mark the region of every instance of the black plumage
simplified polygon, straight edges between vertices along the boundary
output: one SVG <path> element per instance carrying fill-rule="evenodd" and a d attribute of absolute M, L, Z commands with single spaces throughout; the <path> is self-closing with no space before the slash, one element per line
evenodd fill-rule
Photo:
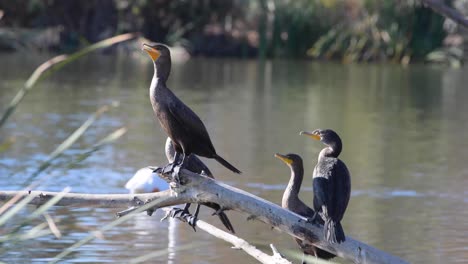
<path fill-rule="evenodd" d="M 346 210 L 350 197 L 351 185 L 350 174 L 346 166 L 338 157 L 342 149 L 342 142 L 337 133 L 329 129 L 318 129 L 311 132 L 301 132 L 301 134 L 309 136 L 314 139 L 319 140 L 327 146 L 319 153 L 318 162 L 314 169 L 313 175 L 314 207 L 315 211 L 320 215 L 324 222 L 324 235 L 327 241 L 331 243 L 339 243 L 345 241 L 345 235 L 340 221 L 341 221 Z"/>
<path fill-rule="evenodd" d="M 182 166 L 186 157 L 193 153 L 199 156 L 214 159 L 230 170 L 236 173 L 241 173 L 240 171 L 217 154 L 209 135 L 201 119 L 171 91 L 166 85 L 171 69 L 171 62 L 170 51 L 165 45 L 159 44 L 144 44 L 143 48 L 150 56 L 154 64 L 154 74 L 150 88 L 150 97 L 152 106 L 155 114 L 161 126 L 173 142 L 176 153 L 175 162 Z"/>
<path fill-rule="evenodd" d="M 298 197 L 303 180 L 304 171 L 302 158 L 296 154 L 291 154 L 283 155 L 278 153 L 274 155 L 284 162 L 290 169 L 291 173 L 289 182 L 284 192 L 282 199 L 282 207 L 307 218 L 311 218 L 315 215 L 315 211 L 309 207 Z M 311 255 L 323 259 L 330 259 L 336 256 L 335 255 L 319 248 L 314 246 L 313 244 L 308 243 L 296 238 L 295 240 L 305 255 Z"/>
<path fill-rule="evenodd" d="M 187 156 L 185 162 L 185 168 L 190 171 L 207 176 L 207 177 L 214 178 L 214 177 L 209 169 L 199 158 L 192 154 Z M 215 214 L 217 214 L 220 220 L 226 228 L 229 231 L 234 234 L 235 231 L 229 219 L 222 209 L 220 205 L 215 203 L 204 203 L 202 204 L 215 210 Z M 167 158 L 170 163 L 174 162 L 176 152 L 175 151 L 173 143 L 171 139 L 167 138 L 165 146 L 165 153 Z M 200 204 L 197 204 L 196 214 L 194 216 L 196 219 L 200 208 Z M 183 211 L 188 212 L 189 206 L 190 208 L 190 203 L 187 203 Z"/>

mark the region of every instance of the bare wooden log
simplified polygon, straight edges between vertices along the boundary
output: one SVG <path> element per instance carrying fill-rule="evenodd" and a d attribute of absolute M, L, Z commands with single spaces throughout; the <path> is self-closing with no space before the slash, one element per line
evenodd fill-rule
<path fill-rule="evenodd" d="M 234 235 L 228 233 L 220 229 L 201 220 L 197 220 L 195 224 L 200 229 L 214 236 L 227 242 L 232 244 L 235 248 L 240 249 L 244 251 L 251 256 L 256 259 L 261 263 L 268 264 L 292 264 L 291 262 L 283 258 L 276 250 L 276 247 L 273 251 L 273 255 L 269 255 L 257 249 L 255 246 L 251 245 L 246 241 Z"/>
<path fill-rule="evenodd" d="M 91 206 L 113 208 L 130 206 L 138 207 L 147 202 L 162 198 L 155 207 L 159 208 L 178 204 L 212 202 L 219 204 L 224 208 L 241 212 L 249 215 L 249 219 L 256 219 L 274 227 L 294 237 L 308 241 L 319 247 L 345 259 L 358 263 L 407 263 L 406 261 L 358 241 L 348 236 L 345 242 L 338 244 L 330 244 L 324 240 L 322 227 L 309 223 L 306 218 L 284 209 L 277 205 L 249 193 L 183 169 L 180 173 L 180 179 L 185 184 L 174 189 L 177 195 L 173 195 L 170 191 L 146 194 L 119 194 L 96 195 L 86 194 L 68 194 L 56 205 L 87 207 Z M 31 195 L 41 195 L 32 200 L 32 204 L 40 205 L 53 197 L 55 193 L 47 192 L 31 192 Z M 17 192 L 0 192 L 0 201 L 5 201 L 17 194 Z M 29 195 L 28 192 L 24 192 L 24 196 Z M 166 180 L 168 175 L 162 175 Z"/>
<path fill-rule="evenodd" d="M 167 198 L 168 205 L 162 203 L 160 207 L 177 204 L 181 201 L 188 198 L 184 196 L 177 197 L 171 195 L 170 190 L 160 192 L 141 194 L 96 194 L 70 193 L 66 194 L 55 206 L 79 207 L 81 208 L 88 207 L 111 208 L 123 208 L 131 206 L 142 206 L 146 201 L 161 198 Z M 5 202 L 11 199 L 15 196 L 19 194 L 19 200 L 20 200 L 27 196 L 32 195 L 36 197 L 29 204 L 41 206 L 58 194 L 58 192 L 32 191 L 0 191 L 0 202 Z"/>
<path fill-rule="evenodd" d="M 268 201 L 236 188 L 220 183 L 208 178 L 202 177 L 197 177 L 197 174 L 184 170 L 181 173 L 181 178 L 187 180 L 186 186 L 189 187 L 190 191 L 197 190 L 194 194 L 198 201 L 207 202 L 209 201 L 217 203 L 226 208 L 249 214 L 251 219 L 259 220 L 293 236 L 310 242 L 323 249 L 356 263 L 407 263 L 403 260 L 351 238 L 347 237 L 345 243 L 335 244 L 330 244 L 322 239 L 323 235 L 322 227 L 307 222 L 307 219 Z"/>

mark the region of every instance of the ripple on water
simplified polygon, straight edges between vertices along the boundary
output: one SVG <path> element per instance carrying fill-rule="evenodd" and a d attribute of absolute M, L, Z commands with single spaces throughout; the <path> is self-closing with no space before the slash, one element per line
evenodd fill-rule
<path fill-rule="evenodd" d="M 423 197 L 426 195 L 413 190 L 391 189 L 373 189 L 368 190 L 352 190 L 351 196 L 356 196 L 370 196 L 369 197 L 385 199 L 397 197 Z"/>
<path fill-rule="evenodd" d="M 466 183 L 468 152 L 467 143 L 468 91 L 465 87 L 468 76 L 465 72 L 416 65 L 406 68 L 384 65 L 346 65 L 292 61 L 282 61 L 259 64 L 255 61 L 194 59 L 182 65 L 174 65 L 171 86 L 177 94 L 195 110 L 205 122 L 217 150 L 247 173 L 237 177 L 229 177 L 226 171 L 214 162 L 208 161 L 208 165 L 223 174 L 219 178 L 275 202 L 280 200 L 288 179 L 277 174 L 289 176 L 287 169 L 270 155 L 276 152 L 291 151 L 303 155 L 306 174 L 301 194 L 312 203 L 310 175 L 322 145 L 297 136 L 298 130 L 329 127 L 338 130 L 345 144 L 342 156 L 352 173 L 353 191 L 351 200 L 343 222 L 347 234 L 416 263 L 453 263 L 466 261 L 468 202 Z M 115 144 L 107 146 L 71 169 L 57 168 L 50 169 L 40 176 L 51 176 L 44 186 L 47 190 L 60 190 L 70 185 L 74 192 L 105 193 L 124 193 L 124 183 L 143 165 L 155 164 L 164 159 L 163 148 L 166 136 L 152 117 L 146 87 L 153 73 L 151 65 L 118 56 L 94 57 L 90 56 L 68 66 L 65 72 L 43 81 L 15 112 L 0 136 L 15 136 L 17 140 L 10 149 L 0 156 L 0 177 L 0 184 L 3 189 L 21 189 L 25 177 L 34 171 L 53 149 L 102 105 L 118 99 L 121 107 L 103 114 L 65 156 L 69 157 L 90 146 L 118 127 L 126 125 L 129 132 Z M 96 240 L 72 253 L 66 262 L 126 262 L 133 257 L 168 248 L 170 226 L 144 214 L 106 232 L 102 240 Z M 51 216 L 59 219 L 58 225 L 64 236 L 59 239 L 49 236 L 24 242 L 0 258 L 10 263 L 41 262 L 112 221 L 115 210 L 104 211 L 91 209 L 71 210 L 62 208 L 49 211 Z M 193 263 L 193 258 L 208 263 L 249 263 L 253 260 L 202 232 L 193 233 L 186 225 L 176 225 L 173 229 L 178 230 L 172 243 L 175 247 L 192 243 L 196 239 L 209 243 L 204 250 L 192 249 L 189 254 L 173 254 L 173 263 Z M 230 212 L 234 225 L 242 237 L 252 242 L 260 239 L 290 248 L 296 246 L 289 236 L 273 232 L 260 223 L 252 222 L 245 224 L 245 216 Z M 1 65 L 10 72 L 0 81 L 11 85 L 2 87 L 2 94 L 14 96 L 25 70 L 28 59 L 16 57 Z M 41 62 L 35 61 L 29 66 L 33 67 Z"/>

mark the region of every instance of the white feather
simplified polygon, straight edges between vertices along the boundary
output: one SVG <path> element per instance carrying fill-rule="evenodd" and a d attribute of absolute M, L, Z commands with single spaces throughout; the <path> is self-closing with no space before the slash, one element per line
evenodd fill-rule
<path fill-rule="evenodd" d="M 138 170 L 132 178 L 126 183 L 125 188 L 129 190 L 131 194 L 132 193 L 147 193 L 152 192 L 163 191 L 169 189 L 169 186 L 167 182 L 160 178 L 157 174 L 153 172 L 154 168 L 146 167 Z"/>

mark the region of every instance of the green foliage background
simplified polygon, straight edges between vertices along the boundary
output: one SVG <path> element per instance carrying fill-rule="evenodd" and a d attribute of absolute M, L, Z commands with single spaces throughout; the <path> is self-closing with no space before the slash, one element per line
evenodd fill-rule
<path fill-rule="evenodd" d="M 31 41 L 22 33 L 24 39 L 6 34 L 6 30 L 35 29 L 55 28 L 58 36 L 57 41 L 48 45 L 36 45 L 46 49 L 70 52 L 97 41 L 119 34 L 130 32 L 141 32 L 143 36 L 154 41 L 183 45 L 194 55 L 249 57 L 280 57 L 301 58 L 311 56 L 322 59 L 340 59 L 344 61 L 362 61 L 416 59 L 424 58 L 428 53 L 441 46 L 445 33 L 442 26 L 444 18 L 423 6 L 417 1 L 357 0 L 263 0 L 252 1 L 232 0 L 217 1 L 213 0 L 196 0 L 192 1 L 172 0 L 151 1 L 147 0 L 106 0 L 98 1 L 20 0 L 14 1 L 0 0 L 0 9 L 5 13 L 0 22 L 0 49 L 6 50 L 21 47 L 30 47 Z"/>

